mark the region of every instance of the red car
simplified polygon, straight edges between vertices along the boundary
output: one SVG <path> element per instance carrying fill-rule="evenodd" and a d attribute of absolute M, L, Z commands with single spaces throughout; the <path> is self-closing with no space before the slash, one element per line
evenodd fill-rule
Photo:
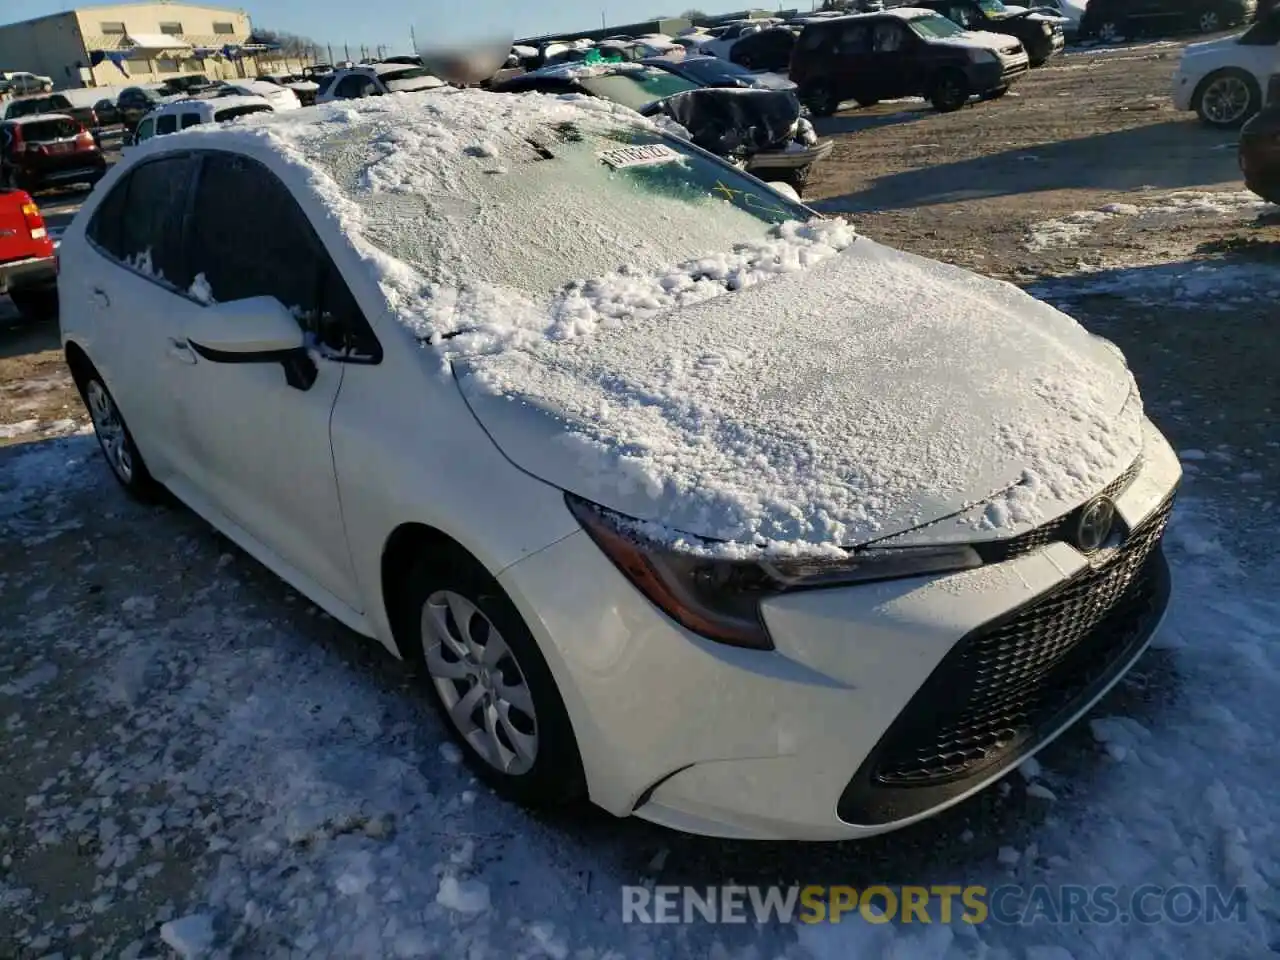
<path fill-rule="evenodd" d="M 7 120 L 0 126 L 0 185 L 21 188 L 29 191 L 78 183 L 95 184 L 107 171 L 106 160 L 92 133 L 73 117 L 60 114 L 38 114 Z"/>
<path fill-rule="evenodd" d="M 57 314 L 56 263 L 55 248 L 40 211 L 29 194 L 22 190 L 0 188 L 0 294 L 8 294 L 16 307 L 26 318 L 36 320 L 53 318 Z"/>

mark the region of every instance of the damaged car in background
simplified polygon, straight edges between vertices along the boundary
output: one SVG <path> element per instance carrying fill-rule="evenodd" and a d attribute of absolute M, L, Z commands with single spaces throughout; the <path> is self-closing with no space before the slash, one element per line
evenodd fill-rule
<path fill-rule="evenodd" d="M 673 123 L 694 143 L 767 180 L 779 181 L 799 190 L 808 182 L 815 164 L 828 157 L 834 144 L 818 137 L 811 122 L 803 116 L 800 100 L 792 90 L 744 89 L 703 86 L 661 68 L 633 63 L 554 66 L 516 76 L 491 86 L 493 91 L 507 93 L 583 94 L 613 102 L 651 118 L 662 118 Z"/>

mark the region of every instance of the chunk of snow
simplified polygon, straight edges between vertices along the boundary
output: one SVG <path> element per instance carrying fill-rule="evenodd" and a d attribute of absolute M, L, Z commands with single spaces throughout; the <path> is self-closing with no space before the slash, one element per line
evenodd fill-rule
<path fill-rule="evenodd" d="M 490 890 L 484 882 L 476 880 L 460 880 L 451 876 L 446 876 L 441 879 L 439 889 L 436 896 L 436 902 L 449 909 L 466 914 L 477 914 L 486 912 L 490 906 Z"/>
<path fill-rule="evenodd" d="M 1207 458 L 1205 451 L 1195 448 L 1179 451 L 1178 455 L 1181 460 L 1188 461 L 1201 461 Z"/>
<path fill-rule="evenodd" d="M 460 749 L 454 744 L 450 742 L 440 743 L 439 750 L 442 759 L 449 764 L 456 765 L 462 762 L 463 755 Z"/>
<path fill-rule="evenodd" d="M 1015 866 L 1020 860 L 1022 855 L 1016 848 L 1009 846 L 1003 846 L 999 848 L 997 855 L 997 861 L 1004 866 Z"/>
<path fill-rule="evenodd" d="M 1035 757 L 1029 757 L 1019 765 L 1019 771 L 1026 780 L 1030 781 L 1035 779 L 1041 775 L 1042 771 L 1041 765 Z"/>
<path fill-rule="evenodd" d="M 160 928 L 161 939 L 185 960 L 198 960 L 209 955 L 214 946 L 216 939 L 213 916 L 201 913 L 188 915 L 165 923 Z"/>
<path fill-rule="evenodd" d="M 1052 802 L 1056 801 L 1057 797 L 1050 789 L 1039 783 L 1032 783 L 1027 788 L 1026 792 L 1028 796 Z"/>

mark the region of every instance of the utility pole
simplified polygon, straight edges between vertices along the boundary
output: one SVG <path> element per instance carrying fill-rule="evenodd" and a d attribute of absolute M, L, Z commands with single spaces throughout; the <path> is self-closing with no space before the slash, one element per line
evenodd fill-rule
<path fill-rule="evenodd" d="M 332 45 L 328 43 L 327 47 L 328 55 L 328 62 L 331 66 L 335 64 Z"/>
<path fill-rule="evenodd" d="M 601 13 L 601 25 L 602 30 L 607 29 L 606 16 L 606 10 L 602 8 Z"/>
<path fill-rule="evenodd" d="M 418 54 L 418 48 L 415 31 L 412 23 L 410 26 L 410 32 L 412 51 L 415 55 Z"/>
<path fill-rule="evenodd" d="M 343 50 L 344 48 L 344 61 L 350 62 L 351 59 L 349 45 L 344 43 Z"/>

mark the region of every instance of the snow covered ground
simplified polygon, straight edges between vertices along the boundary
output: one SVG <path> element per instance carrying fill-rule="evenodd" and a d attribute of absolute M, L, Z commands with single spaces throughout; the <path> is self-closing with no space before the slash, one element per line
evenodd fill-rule
<path fill-rule="evenodd" d="M 1167 623 L 1136 671 L 1083 725 L 1018 776 L 934 823 L 862 845 L 733 844 L 687 838 L 587 810 L 535 819 L 490 795 L 470 777 L 435 719 L 392 662 L 306 604 L 180 508 L 138 508 L 118 493 L 89 436 L 74 436 L 0 450 L 0 594 L 11 598 L 0 634 L 0 761 L 18 817 L 0 821 L 0 939 L 29 955 L 163 956 L 166 942 L 181 955 L 276 957 L 508 957 L 592 960 L 693 955 L 729 958 L 1033 958 L 1260 956 L 1277 940 L 1271 883 L 1280 869 L 1273 787 L 1280 773 L 1270 742 L 1280 719 L 1280 598 L 1278 570 L 1236 561 L 1237 517 L 1200 495 L 1192 473 L 1168 539 L 1177 590 Z M 622 925 L 622 883 L 720 884 L 748 883 L 1179 884 L 1247 889 L 1246 922 L 1178 925 L 866 925 Z"/>

